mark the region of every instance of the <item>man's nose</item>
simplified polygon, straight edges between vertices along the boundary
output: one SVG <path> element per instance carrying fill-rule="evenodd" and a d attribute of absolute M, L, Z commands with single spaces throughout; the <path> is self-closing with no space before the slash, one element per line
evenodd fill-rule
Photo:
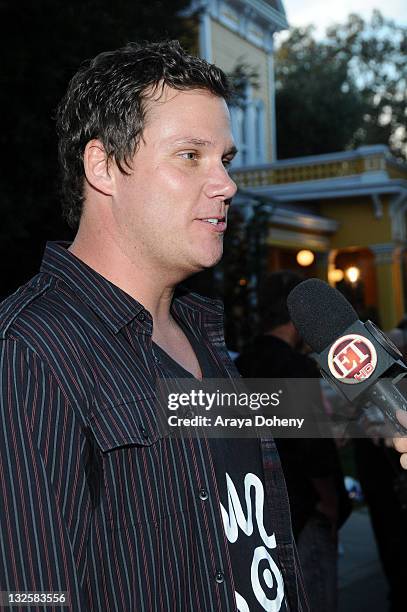
<path fill-rule="evenodd" d="M 213 174 L 207 184 L 206 189 L 206 193 L 208 197 L 213 198 L 221 198 L 224 200 L 228 200 L 232 198 L 236 194 L 237 190 L 237 186 L 235 182 L 234 182 L 224 166 L 223 166 L 217 170 L 216 174 Z"/>

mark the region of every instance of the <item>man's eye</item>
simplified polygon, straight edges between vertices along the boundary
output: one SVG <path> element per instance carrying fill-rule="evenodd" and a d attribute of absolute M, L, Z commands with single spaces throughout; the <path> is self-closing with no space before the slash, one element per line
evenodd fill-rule
<path fill-rule="evenodd" d="M 227 169 L 229 169 L 230 168 L 232 164 L 232 160 L 230 159 L 224 159 L 222 162 L 224 167 Z"/>
<path fill-rule="evenodd" d="M 195 152 L 190 151 L 188 152 L 184 152 L 179 155 L 185 159 L 192 161 L 196 161 L 198 157 L 197 153 Z"/>

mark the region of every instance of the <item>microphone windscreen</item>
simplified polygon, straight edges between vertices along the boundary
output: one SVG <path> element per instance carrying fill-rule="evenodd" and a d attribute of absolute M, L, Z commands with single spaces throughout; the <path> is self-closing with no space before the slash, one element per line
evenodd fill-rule
<path fill-rule="evenodd" d="M 356 311 L 341 293 L 322 280 L 316 279 L 309 279 L 299 284 L 292 290 L 287 299 L 287 304 L 291 319 L 305 342 L 310 346 L 312 350 L 320 353 L 342 334 L 344 330 L 358 320 Z"/>

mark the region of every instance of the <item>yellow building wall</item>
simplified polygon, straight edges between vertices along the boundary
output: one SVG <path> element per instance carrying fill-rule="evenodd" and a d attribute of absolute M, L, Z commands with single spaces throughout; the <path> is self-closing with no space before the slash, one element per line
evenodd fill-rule
<path fill-rule="evenodd" d="M 363 200 L 359 198 L 353 200 L 349 198 L 321 202 L 320 214 L 339 221 L 340 225 L 339 229 L 331 239 L 331 249 L 345 249 L 351 247 L 369 247 L 375 244 L 392 243 L 391 221 L 389 214 L 389 203 L 386 198 L 382 198 L 383 214 L 381 218 L 375 219 L 373 205 L 370 199 Z M 377 306 L 381 327 L 386 331 L 394 327 L 401 318 L 404 308 L 402 296 L 399 259 L 395 248 L 392 262 L 388 257 L 382 258 L 378 256 L 375 261 L 375 270 L 377 293 Z"/>
<path fill-rule="evenodd" d="M 395 327 L 402 317 L 402 310 L 399 303 L 398 288 L 394 282 L 394 265 L 390 263 L 376 263 L 376 271 L 378 291 L 378 303 L 377 305 L 380 317 L 380 325 L 386 332 Z"/>
<path fill-rule="evenodd" d="M 228 73 L 232 72 L 239 62 L 243 62 L 256 70 L 258 74 L 258 80 L 259 88 L 253 90 L 253 95 L 254 99 L 260 99 L 264 102 L 265 108 L 266 146 L 267 160 L 271 161 L 272 157 L 271 130 L 271 107 L 270 103 L 271 87 L 269 76 L 268 61 L 268 57 L 267 53 L 212 19 L 211 23 L 212 43 L 212 61 Z"/>
<path fill-rule="evenodd" d="M 363 200 L 359 198 L 354 200 L 350 199 L 342 199 L 325 201 L 320 203 L 320 213 L 324 216 L 337 220 L 340 224 L 338 231 L 331 237 L 331 246 L 333 249 L 338 248 L 345 248 L 353 246 L 368 247 L 373 244 L 392 242 L 391 223 L 388 212 L 388 203 L 383 197 L 383 214 L 381 218 L 377 219 L 374 215 L 373 202 L 369 199 Z"/>

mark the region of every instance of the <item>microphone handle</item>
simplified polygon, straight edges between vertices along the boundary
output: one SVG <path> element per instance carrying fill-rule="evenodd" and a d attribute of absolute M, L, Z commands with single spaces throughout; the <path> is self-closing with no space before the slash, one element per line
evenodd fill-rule
<path fill-rule="evenodd" d="M 386 416 L 397 432 L 403 435 L 407 435 L 407 429 L 401 425 L 396 416 L 396 410 L 402 410 L 407 411 L 407 400 L 394 384 L 391 379 L 385 378 L 379 378 L 375 384 L 373 385 L 365 392 L 359 398 L 362 403 L 369 401 L 376 405 Z"/>

